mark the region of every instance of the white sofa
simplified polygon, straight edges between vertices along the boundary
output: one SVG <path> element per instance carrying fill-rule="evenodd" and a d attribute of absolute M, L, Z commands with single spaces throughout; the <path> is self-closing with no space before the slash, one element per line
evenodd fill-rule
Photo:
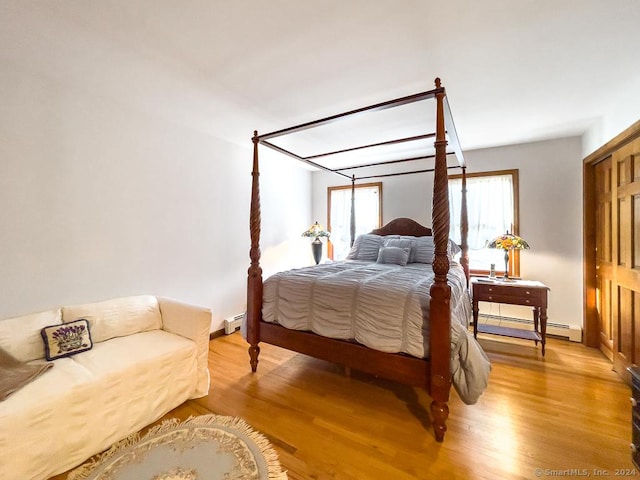
<path fill-rule="evenodd" d="M 83 318 L 88 320 L 93 343 L 93 349 L 67 357 L 53 360 L 54 366 L 0 403 L 0 480 L 42 480 L 71 469 L 125 437 L 142 429 L 188 399 L 205 396 L 209 389 L 209 375 L 207 363 L 211 313 L 209 309 L 151 296 L 134 296 L 62 308 L 0 321 L 0 347 L 21 362 L 42 362 L 45 357 L 44 343 L 39 331 L 46 326 L 70 322 Z"/>

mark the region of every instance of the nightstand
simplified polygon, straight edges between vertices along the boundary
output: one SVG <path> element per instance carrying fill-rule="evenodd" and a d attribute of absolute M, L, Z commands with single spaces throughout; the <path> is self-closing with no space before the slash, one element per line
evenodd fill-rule
<path fill-rule="evenodd" d="M 483 277 L 472 278 L 473 315 L 474 325 L 474 338 L 478 332 L 532 340 L 536 343 L 541 342 L 543 357 L 545 354 L 547 315 L 548 287 L 538 281 L 512 280 L 507 281 Z M 487 302 L 526 306 L 530 306 L 533 312 L 534 330 L 528 330 L 478 323 L 479 302 Z"/>

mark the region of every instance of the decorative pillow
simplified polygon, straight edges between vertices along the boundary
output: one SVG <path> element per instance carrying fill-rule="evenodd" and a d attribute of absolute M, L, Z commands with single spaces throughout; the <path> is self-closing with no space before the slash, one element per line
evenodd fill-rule
<path fill-rule="evenodd" d="M 404 248 L 392 246 L 387 247 L 380 247 L 377 259 L 377 263 L 386 264 L 394 264 L 402 266 L 406 265 L 408 261 L 410 252 L 410 248 Z"/>
<path fill-rule="evenodd" d="M 404 236 L 399 238 L 389 238 L 385 240 L 383 246 L 386 247 L 392 247 L 409 248 L 409 258 L 407 263 L 414 263 L 416 241 L 415 237 Z"/>
<path fill-rule="evenodd" d="M 354 260 L 358 260 L 375 262 L 378 257 L 378 252 L 386 237 L 374 234 L 363 234 L 357 237 L 351 250 L 346 259 Z"/>
<path fill-rule="evenodd" d="M 58 358 L 67 357 L 85 351 L 89 350 L 93 347 L 88 321 L 85 319 L 80 319 L 73 322 L 66 323 L 61 325 L 55 325 L 44 327 L 41 332 L 45 347 L 45 358 L 50 361 Z"/>

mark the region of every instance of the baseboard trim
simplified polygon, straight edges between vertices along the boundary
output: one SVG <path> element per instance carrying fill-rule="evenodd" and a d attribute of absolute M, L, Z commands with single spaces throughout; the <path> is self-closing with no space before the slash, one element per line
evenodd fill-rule
<path fill-rule="evenodd" d="M 211 341 L 212 340 L 216 338 L 218 338 L 225 335 L 225 332 L 224 328 L 211 332 L 210 333 L 209 337 Z"/>
<path fill-rule="evenodd" d="M 515 317 L 506 317 L 495 315 L 479 314 L 479 320 L 494 325 L 500 325 L 514 328 L 529 329 L 533 329 L 533 320 L 529 319 L 523 319 Z M 581 343 L 582 341 L 582 328 L 570 325 L 547 322 L 547 335 L 557 337 L 566 338 L 571 341 Z"/>

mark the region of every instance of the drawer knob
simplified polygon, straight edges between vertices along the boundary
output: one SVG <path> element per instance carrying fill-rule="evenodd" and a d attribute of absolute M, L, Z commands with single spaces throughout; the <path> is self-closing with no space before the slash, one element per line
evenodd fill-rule
<path fill-rule="evenodd" d="M 528 300 L 527 298 L 526 303 L 529 304 L 530 302 L 529 298 Z"/>
<path fill-rule="evenodd" d="M 636 445 L 633 443 L 631 443 L 630 446 L 631 453 L 635 454 L 638 450 Z"/>
<path fill-rule="evenodd" d="M 488 298 L 489 300 L 493 300 L 491 299 L 494 297 L 490 296 Z"/>
<path fill-rule="evenodd" d="M 488 290 L 489 292 L 493 292 L 493 288 L 490 287 Z"/>
<path fill-rule="evenodd" d="M 530 295 L 532 293 L 530 291 L 526 291 L 526 295 Z"/>
<path fill-rule="evenodd" d="M 637 400 L 633 397 L 631 397 L 630 400 L 631 406 L 635 408 L 638 405 Z"/>

